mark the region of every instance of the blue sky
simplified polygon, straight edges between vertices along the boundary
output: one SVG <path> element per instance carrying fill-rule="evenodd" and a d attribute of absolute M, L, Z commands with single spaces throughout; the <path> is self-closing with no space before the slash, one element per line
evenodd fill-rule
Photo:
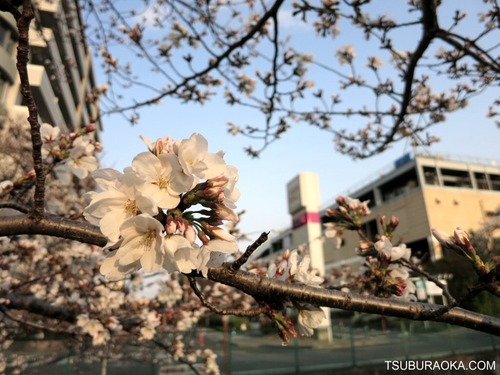
<path fill-rule="evenodd" d="M 379 172 L 405 153 L 413 150 L 405 141 L 392 146 L 388 151 L 368 159 L 355 161 L 335 151 L 331 135 L 302 124 L 296 125 L 278 141 L 269 146 L 258 159 L 250 159 L 242 149 L 252 141 L 242 136 L 233 137 L 226 132 L 226 122 L 233 120 L 251 124 L 263 122 L 263 118 L 260 114 L 235 107 L 228 107 L 219 99 L 202 106 L 185 104 L 167 98 L 160 106 L 145 108 L 141 112 L 140 124 L 133 127 L 119 115 L 103 118 L 104 130 L 101 137 L 104 148 L 101 160 L 103 166 L 121 170 L 128 165 L 136 154 L 147 149 L 138 136 L 143 134 L 154 140 L 159 137 L 169 135 L 176 139 L 189 137 L 193 132 L 199 132 L 208 139 L 210 151 L 225 150 L 227 163 L 237 166 L 240 174 L 239 187 L 242 193 L 237 208 L 246 210 L 241 225 L 242 230 L 256 238 L 261 231 L 277 231 L 290 225 L 291 219 L 287 212 L 286 183 L 303 170 L 319 174 L 322 203 L 328 201 L 338 195 L 362 186 L 363 180 Z M 491 120 L 485 117 L 488 107 L 492 102 L 495 93 L 491 90 L 483 96 L 476 98 L 466 110 L 448 115 L 447 121 L 431 130 L 432 134 L 439 136 L 443 141 L 425 150 L 431 153 L 475 157 L 500 160 L 499 141 L 499 130 Z M 314 42 L 313 31 L 290 22 L 289 29 L 302 44 L 306 40 L 313 53 L 323 53 L 335 63 L 335 50 L 350 39 L 336 41 L 329 50 Z M 348 123 L 348 119 L 338 117 L 337 122 L 343 126 Z M 97 74 L 97 81 L 102 82 L 105 78 Z M 351 100 L 362 100 L 365 98 L 353 96 Z"/>

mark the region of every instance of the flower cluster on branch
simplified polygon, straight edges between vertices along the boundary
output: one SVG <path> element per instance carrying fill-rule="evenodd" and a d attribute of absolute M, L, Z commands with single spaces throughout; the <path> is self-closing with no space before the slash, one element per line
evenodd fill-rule
<path fill-rule="evenodd" d="M 85 210 L 84 215 L 87 221 L 100 227 L 102 232 L 109 240 L 108 247 L 110 253 L 101 267 L 101 272 L 111 280 L 121 279 L 126 275 L 142 268 L 147 272 L 155 272 L 162 268 L 170 272 L 178 271 L 183 273 L 200 272 L 205 275 L 209 266 L 222 264 L 226 255 L 236 252 L 238 248 L 235 237 L 228 233 L 221 225 L 226 221 L 237 221 L 237 215 L 233 210 L 239 194 L 236 184 L 238 177 L 236 168 L 226 165 L 222 153 L 209 153 L 206 139 L 199 134 L 194 134 L 188 139 L 175 141 L 170 138 L 162 138 L 153 143 L 146 139 L 150 151 L 137 155 L 123 173 L 111 169 L 99 170 L 94 176 L 101 191 L 89 193 L 90 203 Z"/>

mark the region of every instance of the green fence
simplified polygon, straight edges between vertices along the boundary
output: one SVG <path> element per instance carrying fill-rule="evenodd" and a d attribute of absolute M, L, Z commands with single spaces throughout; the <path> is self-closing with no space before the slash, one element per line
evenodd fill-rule
<path fill-rule="evenodd" d="M 453 327 L 445 324 L 399 321 L 397 326 L 392 325 L 381 330 L 371 327 L 334 326 L 331 341 L 306 338 L 301 338 L 284 347 L 274 335 L 262 335 L 255 331 L 245 332 L 237 331 L 218 333 L 221 337 L 212 337 L 219 355 L 219 363 L 222 373 L 230 375 L 259 375 L 309 373 L 353 367 L 383 365 L 388 361 L 423 360 L 474 354 L 489 353 L 489 358 L 500 352 L 500 338 L 495 336 L 458 327 Z"/>

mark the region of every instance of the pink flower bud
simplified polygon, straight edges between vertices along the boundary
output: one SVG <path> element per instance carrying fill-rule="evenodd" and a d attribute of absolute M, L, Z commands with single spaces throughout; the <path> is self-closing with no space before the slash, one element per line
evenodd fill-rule
<path fill-rule="evenodd" d="M 432 231 L 431 231 L 433 235 L 438 241 L 441 245 L 446 246 L 453 246 L 454 242 L 450 239 L 453 238 L 447 233 L 443 231 L 436 229 L 432 229 Z"/>
<path fill-rule="evenodd" d="M 454 232 L 454 237 L 455 243 L 461 247 L 463 249 L 470 253 L 475 253 L 474 249 L 470 241 L 470 237 L 467 232 L 460 228 L 457 228 Z"/>
<path fill-rule="evenodd" d="M 85 127 L 85 131 L 88 132 L 94 132 L 97 128 L 95 124 L 93 123 L 89 124 L 88 123 Z"/>
<path fill-rule="evenodd" d="M 393 215 L 391 218 L 389 225 L 394 229 L 399 225 L 400 221 L 398 217 Z"/>
<path fill-rule="evenodd" d="M 221 202 L 224 198 L 223 188 L 219 186 L 212 186 L 214 187 L 209 187 L 205 189 L 204 189 L 200 192 L 203 197 L 207 199 L 212 200 L 216 202 Z"/>
<path fill-rule="evenodd" d="M 470 246 L 470 238 L 468 234 L 462 229 L 458 227 L 457 227 L 454 232 L 454 238 L 457 244 L 460 245 L 466 246 Z"/>
<path fill-rule="evenodd" d="M 205 246 L 210 240 L 210 238 L 202 231 L 198 231 L 198 237 L 202 242 Z"/>
<path fill-rule="evenodd" d="M 211 187 L 220 187 L 225 186 L 228 182 L 229 180 L 227 176 L 222 175 L 217 177 L 209 179 L 206 181 L 208 186 Z"/>
<path fill-rule="evenodd" d="M 211 230 L 211 235 L 212 235 L 218 238 L 222 239 L 226 241 L 234 241 L 236 240 L 234 236 L 230 234 L 226 231 L 220 228 L 216 227 L 212 227 Z"/>
<path fill-rule="evenodd" d="M 196 231 L 195 231 L 193 226 L 191 225 L 187 225 L 186 229 L 184 232 L 184 236 L 192 245 L 195 241 L 196 237 Z"/>
<path fill-rule="evenodd" d="M 93 144 L 96 152 L 101 152 L 103 149 L 103 147 L 101 143 L 99 142 L 94 142 Z"/>
<path fill-rule="evenodd" d="M 386 216 L 384 215 L 382 215 L 379 220 L 381 225 L 383 228 L 387 225 L 386 220 Z"/>
<path fill-rule="evenodd" d="M 337 204 L 342 205 L 346 204 L 345 203 L 345 198 L 342 196 L 338 196 L 336 199 Z"/>
<path fill-rule="evenodd" d="M 222 204 L 216 204 L 214 208 L 213 209 L 216 215 L 216 219 L 221 220 L 227 220 L 236 222 L 238 219 L 238 217 L 235 212 L 224 205 Z"/>
<path fill-rule="evenodd" d="M 172 234 L 176 232 L 177 228 L 176 220 L 171 217 L 167 217 L 167 222 L 165 226 L 166 231 L 168 234 Z"/>

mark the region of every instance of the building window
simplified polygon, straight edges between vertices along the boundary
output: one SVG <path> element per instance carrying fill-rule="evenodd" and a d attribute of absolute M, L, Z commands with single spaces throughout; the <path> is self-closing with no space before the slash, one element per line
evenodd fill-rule
<path fill-rule="evenodd" d="M 404 194 L 418 186 L 418 182 L 416 173 L 415 169 L 411 169 L 380 186 L 380 190 L 382 195 L 382 200 L 387 201 L 393 198 Z"/>
<path fill-rule="evenodd" d="M 272 247 L 273 253 L 277 252 L 283 249 L 283 241 L 284 240 L 280 239 L 278 240 L 272 244 Z"/>
<path fill-rule="evenodd" d="M 411 256 L 415 257 L 422 261 L 429 260 L 430 258 L 430 251 L 429 244 L 427 238 L 423 238 L 418 240 L 406 243 L 407 248 L 411 248 Z"/>
<path fill-rule="evenodd" d="M 362 202 L 367 201 L 369 201 L 367 206 L 371 208 L 375 206 L 375 198 L 373 190 L 370 190 L 370 191 L 364 194 L 360 195 L 357 199 L 358 199 Z"/>
<path fill-rule="evenodd" d="M 369 240 L 374 242 L 378 239 L 376 238 L 378 233 L 377 223 L 375 219 L 374 219 L 362 224 L 361 228 L 363 233 L 365 234 L 368 239 Z"/>
<path fill-rule="evenodd" d="M 496 174 L 489 174 L 489 178 L 491 185 L 491 189 L 496 191 L 500 191 L 500 175 Z"/>
<path fill-rule="evenodd" d="M 443 181 L 444 186 L 468 188 L 472 188 L 472 184 L 470 176 L 468 171 L 449 169 L 441 169 L 441 173 Z"/>
<path fill-rule="evenodd" d="M 474 172 L 474 177 L 476 181 L 477 188 L 483 190 L 489 190 L 489 188 L 487 178 L 485 173 Z"/>
<path fill-rule="evenodd" d="M 262 252 L 262 254 L 258 257 L 260 258 L 264 258 L 270 255 L 271 253 L 270 249 L 266 249 L 266 250 Z"/>
<path fill-rule="evenodd" d="M 425 184 L 432 185 L 439 185 L 439 181 L 438 176 L 437 169 L 433 167 L 429 167 L 425 166 L 424 165 L 423 170 Z"/>

